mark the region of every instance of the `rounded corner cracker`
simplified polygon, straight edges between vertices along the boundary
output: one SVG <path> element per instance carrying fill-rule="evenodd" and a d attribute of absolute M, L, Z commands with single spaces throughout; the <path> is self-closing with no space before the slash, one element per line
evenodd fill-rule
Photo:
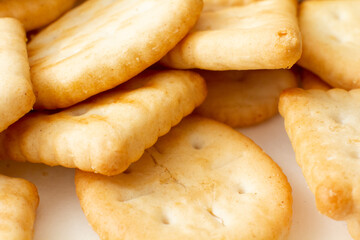
<path fill-rule="evenodd" d="M 102 240 L 127 238 L 132 239 L 174 239 L 213 239 L 245 240 L 252 239 L 286 239 L 291 224 L 292 208 L 291 188 L 280 168 L 255 144 L 249 139 L 226 125 L 200 117 L 192 116 L 186 118 L 166 135 L 160 138 L 154 146 L 146 150 L 141 159 L 129 167 L 125 173 L 111 177 L 78 171 L 75 177 L 76 191 L 83 210 L 92 227 Z"/>
<path fill-rule="evenodd" d="M 33 92 L 32 85 L 30 78 L 29 64 L 26 47 L 26 37 L 24 29 L 21 23 L 17 20 L 13 18 L 0 18 L 0 68 L 0 83 L 1 81 L 0 90 L 0 132 L 6 129 L 10 125 L 15 122 L 32 109 L 35 101 L 35 96 Z"/>
<path fill-rule="evenodd" d="M 130 1 L 108 0 L 89 0 L 66 14 L 43 30 L 32 39 L 28 45 L 29 57 L 32 79 L 37 98 L 34 108 L 39 109 L 52 109 L 68 107 L 84 100 L 98 93 L 111 89 L 135 76 L 159 60 L 184 37 L 199 17 L 202 7 L 202 0 L 134 0 Z"/>
<path fill-rule="evenodd" d="M 190 33 L 173 49 L 161 60 L 161 63 L 167 66 L 182 69 L 200 68 L 206 70 L 214 70 L 218 71 L 233 70 L 275 69 L 290 68 L 300 58 L 302 50 L 301 36 L 297 20 L 297 2 L 293 0 L 263 0 L 261 1 L 204 1 L 204 9 L 197 23 Z M 207 4 L 216 6 L 210 8 Z"/>
<path fill-rule="evenodd" d="M 56 113 L 48 112 L 34 112 L 26 116 L 11 126 L 0 135 L 0 156 L 5 159 L 43 163 L 51 166 L 58 165 L 70 168 L 78 168 L 86 171 L 100 173 L 106 175 L 114 175 L 122 172 L 133 162 L 139 159 L 145 149 L 153 145 L 159 136 L 166 134 L 172 126 L 178 124 L 183 117 L 189 114 L 206 98 L 206 85 L 202 77 L 196 73 L 189 71 L 166 70 L 168 71 L 146 71 L 124 84 L 116 88 L 93 97 L 74 106 Z"/>

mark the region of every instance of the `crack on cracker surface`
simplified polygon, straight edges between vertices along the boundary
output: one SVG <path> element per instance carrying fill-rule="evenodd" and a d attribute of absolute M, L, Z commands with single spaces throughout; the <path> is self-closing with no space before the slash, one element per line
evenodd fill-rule
<path fill-rule="evenodd" d="M 178 179 L 173 176 L 169 169 L 157 162 L 155 157 L 149 152 L 148 153 L 149 155 L 155 165 L 160 167 L 169 175 L 171 180 L 175 183 L 181 186 L 186 190 L 187 190 L 186 186 L 179 181 Z"/>
<path fill-rule="evenodd" d="M 221 225 L 225 226 L 224 221 L 224 219 L 217 215 L 211 210 L 213 209 L 209 209 L 207 210 L 210 215 L 215 218 L 215 220 L 221 224 Z"/>

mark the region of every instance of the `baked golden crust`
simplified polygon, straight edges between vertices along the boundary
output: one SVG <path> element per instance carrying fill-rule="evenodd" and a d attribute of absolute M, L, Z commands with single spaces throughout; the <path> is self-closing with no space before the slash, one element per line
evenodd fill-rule
<path fill-rule="evenodd" d="M 76 190 L 83 210 L 90 223 L 102 240 L 134 239 L 198 239 L 226 239 L 230 240 L 269 239 L 286 239 L 291 222 L 292 208 L 291 188 L 280 168 L 256 145 L 249 139 L 227 126 L 212 120 L 196 117 L 188 117 L 163 137 L 151 148 L 146 150 L 142 158 L 122 174 L 112 177 L 78 171 L 75 176 Z"/>
<path fill-rule="evenodd" d="M 299 22 L 303 40 L 303 54 L 298 64 L 316 74 L 323 80 L 334 87 L 348 89 L 360 88 L 360 75 L 357 73 L 360 65 L 360 37 L 358 33 L 360 32 L 360 1 L 339 1 L 308 1 L 304 2 L 300 5 Z"/>
<path fill-rule="evenodd" d="M 73 7 L 77 0 L 0 0 L 0 17 L 12 17 L 18 19 L 24 26 L 26 31 L 33 30 L 44 26 L 50 23 L 59 17 L 68 10 Z"/>
<path fill-rule="evenodd" d="M 26 37 L 25 32 L 21 24 L 18 20 L 11 18 L 0 18 L 0 97 L 0 132 L 6 129 L 8 126 L 16 121 L 32 109 L 35 100 L 35 96 L 32 89 L 32 85 L 30 79 L 29 65 L 26 48 Z"/>
<path fill-rule="evenodd" d="M 51 166 L 58 165 L 71 168 L 77 168 L 87 171 L 96 172 L 107 175 L 112 175 L 120 173 L 127 168 L 129 164 L 139 159 L 145 149 L 153 145 L 159 137 L 165 134 L 185 116 L 189 114 L 206 98 L 206 88 L 204 80 L 198 74 L 188 71 L 169 71 L 158 72 L 145 72 L 128 82 L 110 91 L 105 92 L 77 105 L 57 113 L 41 112 L 36 112 L 28 115 L 14 124 L 0 135 L 0 155 L 2 159 L 10 159 L 18 161 L 27 161 L 37 163 L 43 163 Z"/>
<path fill-rule="evenodd" d="M 0 174 L 0 239 L 13 240 L 31 240 L 33 236 L 34 224 L 36 212 L 39 203 L 39 199 L 36 187 L 31 183 L 23 179 L 11 178 Z"/>
<path fill-rule="evenodd" d="M 346 220 L 349 224 L 349 231 L 356 240 L 359 236 L 359 228 L 357 227 L 360 219 L 360 190 L 359 186 L 360 180 L 359 172 L 360 142 L 360 130 L 359 126 L 360 118 L 360 89 L 348 91 L 340 89 L 322 90 L 313 90 L 291 89 L 286 91 L 280 96 L 279 110 L 285 121 L 285 127 L 293 146 L 296 155 L 296 159 L 302 170 L 305 178 L 311 190 L 315 195 L 316 204 L 319 211 L 324 214 L 336 220 Z"/>
<path fill-rule="evenodd" d="M 195 23 L 199 16 L 202 8 L 202 0 L 134 0 L 130 1 L 120 0 L 89 0 L 65 15 L 42 31 L 32 39 L 28 46 L 31 75 L 37 100 L 34 108 L 41 109 L 51 109 L 68 107 L 100 92 L 113 88 L 135 76 L 159 60 L 182 39 Z"/>
<path fill-rule="evenodd" d="M 271 69 L 289 68 L 300 58 L 301 52 L 301 37 L 297 22 L 297 1 L 293 0 L 263 0 L 261 1 L 254 1 L 244 6 L 244 1 L 232 3 L 230 1 L 210 2 L 211 6 L 207 6 L 207 2 L 205 0 L 204 9 L 199 20 L 190 33 L 173 49 L 161 60 L 164 65 L 181 69 L 196 68 L 221 71 L 228 70 Z"/>

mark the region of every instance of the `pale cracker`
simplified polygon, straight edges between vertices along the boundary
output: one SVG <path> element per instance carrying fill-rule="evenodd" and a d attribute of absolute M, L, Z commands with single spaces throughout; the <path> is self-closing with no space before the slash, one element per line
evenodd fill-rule
<path fill-rule="evenodd" d="M 35 101 L 35 96 L 32 90 L 26 46 L 26 39 L 25 32 L 22 25 L 18 20 L 10 18 L 0 18 L 0 132 L 6 129 L 8 126 L 16 121 L 32 109 L 32 107 Z"/>
<path fill-rule="evenodd" d="M 320 212 L 336 220 L 347 220 L 350 234 L 356 239 L 360 239 L 360 167 L 359 163 L 360 159 L 360 89 L 348 91 L 340 89 L 324 90 L 313 90 L 291 89 L 286 91 L 280 96 L 279 110 L 285 121 L 285 127 L 293 146 L 296 155 L 296 159 L 312 192 L 314 193 L 317 207 Z"/>
<path fill-rule="evenodd" d="M 120 0 L 89 0 L 68 13 L 34 37 L 28 46 L 32 80 L 37 98 L 35 108 L 43 108 L 50 109 L 67 107 L 98 93 L 112 88 L 128 80 L 159 60 L 184 37 L 189 30 L 195 23 L 199 16 L 202 6 L 202 0 L 134 0 L 130 1 Z"/>
<path fill-rule="evenodd" d="M 243 5 L 243 1 L 238 1 L 239 5 L 228 4 L 230 1 L 218 2 L 225 5 L 224 7 L 209 8 L 205 1 L 204 10 L 200 18 L 193 30 L 172 50 L 162 59 L 162 63 L 168 66 L 182 69 L 193 68 L 222 71 L 229 70 L 272 69 L 289 68 L 300 58 L 301 52 L 301 37 L 297 22 L 297 1 L 293 0 L 262 0 Z"/>
<path fill-rule="evenodd" d="M 301 82 L 302 88 L 306 90 L 311 89 L 317 89 L 328 90 L 332 88 L 332 87 L 325 82 L 321 80 L 318 76 L 309 71 L 305 69 L 302 69 L 301 72 Z"/>
<path fill-rule="evenodd" d="M 75 5 L 76 0 L 0 0 L 0 17 L 11 17 L 16 18 L 21 21 L 27 31 L 39 28 L 44 26 L 50 23 L 59 17 L 68 10 Z"/>
<path fill-rule="evenodd" d="M 34 225 L 36 212 L 39 203 L 39 199 L 36 187 L 31 183 L 23 179 L 15 178 L 11 178 L 0 174 L 0 239 L 5 240 L 31 240 L 33 236 Z"/>
<path fill-rule="evenodd" d="M 278 113 L 278 100 L 281 92 L 285 89 L 297 86 L 296 78 L 290 70 L 256 70 L 254 71 L 229 71 L 223 72 L 201 71 L 200 73 L 206 81 L 208 90 L 208 95 L 204 102 L 195 110 L 200 114 L 225 123 L 233 127 L 244 127 L 260 123 L 270 118 Z"/>
<path fill-rule="evenodd" d="M 165 134 L 186 115 L 192 112 L 195 107 L 202 103 L 206 94 L 205 81 L 197 74 L 190 71 L 175 71 L 152 72 L 146 72 L 113 90 L 101 94 L 68 109 L 53 114 L 40 112 L 29 114 L 13 125 L 0 135 L 0 155 L 2 159 L 10 159 L 18 161 L 26 161 L 51 165 L 57 165 L 110 175 L 121 173 L 133 162 L 139 159 L 145 149 L 153 145 L 159 137 Z"/>
<path fill-rule="evenodd" d="M 298 65 L 310 70 L 332 86 L 347 89 L 360 88 L 360 76 L 358 72 L 360 65 L 360 1 L 309 1 L 301 3 L 299 21 L 303 39 L 303 53 Z"/>
<path fill-rule="evenodd" d="M 180 240 L 225 239 L 229 240 L 272 239 L 286 239 L 291 222 L 292 208 L 291 189 L 283 172 L 260 148 L 249 139 L 227 126 L 209 119 L 194 117 L 190 117 L 185 119 L 157 142 L 152 148 L 146 150 L 142 158 L 122 174 L 111 177 L 77 171 L 75 176 L 76 190 L 83 210 L 90 223 L 102 240 L 110 240 L 127 239 L 132 240 L 153 239 Z"/>

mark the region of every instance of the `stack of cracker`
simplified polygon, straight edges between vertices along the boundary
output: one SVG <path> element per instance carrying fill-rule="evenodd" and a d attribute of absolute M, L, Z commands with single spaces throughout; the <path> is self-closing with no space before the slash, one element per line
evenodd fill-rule
<path fill-rule="evenodd" d="M 133 239 L 287 239 L 291 225 L 292 213 L 291 187 L 280 167 L 252 141 L 231 127 L 243 127 L 259 124 L 277 114 L 279 97 L 282 91 L 279 109 L 283 116 L 300 165 L 316 199 L 320 211 L 333 218 L 348 221 L 351 234 L 360 240 L 360 196 L 356 187 L 358 165 L 353 161 L 360 156 L 360 143 L 356 121 L 360 119 L 354 112 L 360 92 L 336 89 L 327 91 L 331 86 L 352 89 L 360 84 L 353 72 L 360 61 L 346 66 L 358 50 L 359 31 L 343 32 L 342 26 L 351 29 L 360 9 L 360 1 L 309 1 L 301 4 L 300 28 L 298 24 L 298 2 L 294 0 L 91 0 L 85 1 L 2 0 L 0 6 L 0 23 L 0 77 L 2 94 L 0 98 L 0 159 L 76 168 L 75 183 L 81 206 L 90 224 L 102 240 Z M 31 239 L 38 200 L 36 188 L 31 183 L 3 176 L 4 187 L 0 189 L 0 234 L 5 239 Z M 298 90 L 297 72 L 290 69 L 300 58 L 299 64 L 309 70 L 301 70 L 302 83 L 307 89 L 320 88 L 324 90 Z M 329 53 L 337 55 L 342 64 L 330 62 Z M 25 31 L 36 30 L 27 45 Z M 340 150 L 332 150 L 339 142 L 344 143 Z M 312 71 L 328 83 L 323 83 Z M 9 184 L 16 185 L 17 190 L 10 188 Z M 323 52 L 315 51 L 324 46 Z M 344 45 L 344 51 L 336 51 Z"/>

